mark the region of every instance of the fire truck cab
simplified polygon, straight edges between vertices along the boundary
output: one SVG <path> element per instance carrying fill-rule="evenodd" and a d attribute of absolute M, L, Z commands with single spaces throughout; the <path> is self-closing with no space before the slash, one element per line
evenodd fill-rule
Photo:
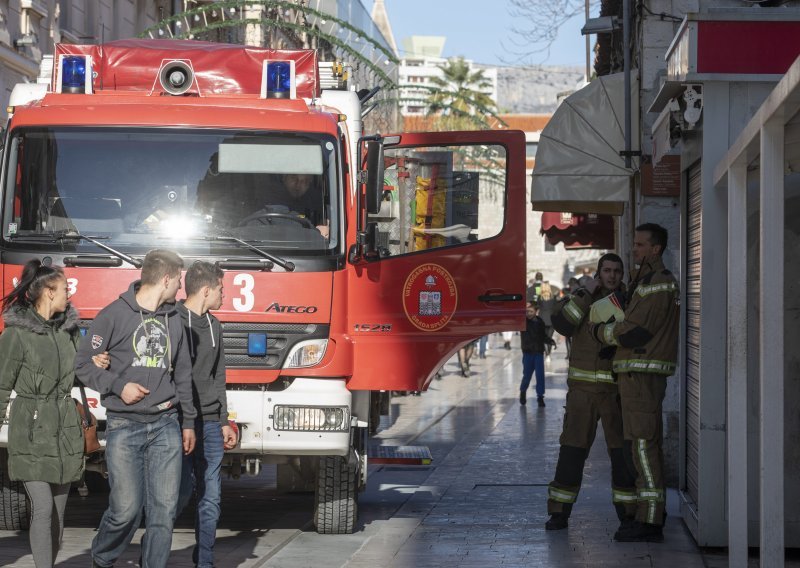
<path fill-rule="evenodd" d="M 264 463 L 278 464 L 279 487 L 316 490 L 314 521 L 320 533 L 350 533 L 357 525 L 357 493 L 366 485 L 370 424 L 374 427 L 379 391 L 424 391 L 437 371 L 461 346 L 491 332 L 523 329 L 525 293 L 525 135 L 513 130 L 362 135 L 362 103 L 343 66 L 318 63 L 315 51 L 285 51 L 189 41 L 127 40 L 92 46 L 57 45 L 37 84 L 18 85 L 13 92 L 3 142 L 0 209 L 0 281 L 5 295 L 15 285 L 25 262 L 34 257 L 65 268 L 72 303 L 79 309 L 85 331 L 95 316 L 138 278 L 141 260 L 150 248 L 167 248 L 179 253 L 188 264 L 197 259 L 217 263 L 224 271 L 224 304 L 215 315 L 222 321 L 229 416 L 241 432 L 238 447 L 226 454 L 224 465 L 231 475 L 257 474 Z M 8 478 L 5 466 L 6 427 L 0 435 L 0 529 L 25 528 L 27 515 L 22 485 Z M 102 453 L 87 459 L 87 481 L 106 475 Z M 102 437 L 106 417 L 99 394 L 88 391 Z"/>

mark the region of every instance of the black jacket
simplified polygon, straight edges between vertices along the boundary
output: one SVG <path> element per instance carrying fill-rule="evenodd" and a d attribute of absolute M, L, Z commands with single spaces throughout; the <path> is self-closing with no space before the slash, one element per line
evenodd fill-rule
<path fill-rule="evenodd" d="M 220 421 L 224 426 L 228 421 L 228 414 L 226 396 L 226 371 L 222 343 L 221 325 L 218 319 L 208 312 L 203 316 L 198 316 L 190 311 L 182 301 L 175 305 L 183 323 L 192 362 L 193 390 L 194 403 L 199 415 L 208 421 Z"/>
<path fill-rule="evenodd" d="M 526 330 L 521 333 L 521 348 L 524 353 L 544 353 L 547 340 L 545 323 L 538 315 L 531 319 L 526 319 Z"/>

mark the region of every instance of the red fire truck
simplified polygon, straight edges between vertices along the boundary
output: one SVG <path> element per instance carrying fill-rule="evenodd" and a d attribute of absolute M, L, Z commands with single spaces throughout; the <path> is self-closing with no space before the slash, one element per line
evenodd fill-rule
<path fill-rule="evenodd" d="M 423 391 L 439 368 L 464 344 L 488 333 L 523 328 L 525 281 L 525 136 L 519 131 L 437 132 L 363 136 L 362 105 L 371 93 L 356 91 L 344 65 L 319 63 L 313 50 L 289 51 L 189 41 L 127 40 L 92 46 L 57 45 L 53 56 L 44 60 L 39 83 L 19 85 L 13 90 L 3 139 L 0 268 L 4 295 L 14 286 L 24 263 L 32 257 L 65 267 L 72 301 L 81 313 L 83 327 L 137 278 L 141 260 L 149 249 L 170 248 L 187 259 L 216 262 L 224 270 L 225 301 L 217 315 L 222 322 L 230 417 L 239 427 L 241 441 L 223 464 L 231 474 L 258 473 L 262 463 L 277 464 L 279 486 L 316 489 L 314 520 L 319 533 L 348 533 L 355 527 L 358 491 L 366 485 L 370 427 L 381 391 Z M 8 479 L 1 455 L 0 529 L 25 527 L 26 508 L 21 486 Z M 101 454 L 87 463 L 87 482 L 105 472 Z M 89 393 L 102 435 L 104 412 L 97 393 Z M 0 429 L 0 452 L 5 452 L 6 428 Z"/>

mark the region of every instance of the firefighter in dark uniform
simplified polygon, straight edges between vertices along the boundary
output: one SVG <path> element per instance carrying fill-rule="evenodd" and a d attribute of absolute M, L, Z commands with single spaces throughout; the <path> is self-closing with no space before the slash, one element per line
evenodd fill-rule
<path fill-rule="evenodd" d="M 591 334 L 590 308 L 603 302 L 604 309 L 594 308 L 596 313 L 605 313 L 604 320 L 622 316 L 623 298 L 622 288 L 623 262 L 617 254 L 609 253 L 599 258 L 597 279 L 583 278 L 592 282 L 592 291 L 580 288 L 567 300 L 556 306 L 552 318 L 554 328 L 562 335 L 573 338 L 569 361 L 567 402 L 559 456 L 554 479 L 549 485 L 547 506 L 550 517 L 545 526 L 547 530 L 566 529 L 573 504 L 577 499 L 582 480 L 584 464 L 595 438 L 598 420 L 602 421 L 603 430 L 612 466 L 612 500 L 621 523 L 632 522 L 636 501 L 634 478 L 626 464 L 623 448 L 623 426 L 617 386 L 612 371 L 613 348 L 603 348 Z"/>
<path fill-rule="evenodd" d="M 663 437 L 662 406 L 667 379 L 676 369 L 679 316 L 679 287 L 672 273 L 665 269 L 662 259 L 668 236 L 666 229 L 658 225 L 648 223 L 635 228 L 633 255 L 635 267 L 624 313 L 624 320 L 594 325 L 591 332 L 603 344 L 616 347 L 613 368 L 617 375 L 622 411 L 626 449 L 636 471 L 637 506 L 635 522 L 618 530 L 614 537 L 616 541 L 629 542 L 647 541 L 658 542 L 663 540 L 662 529 L 665 517 L 665 490 L 663 470 Z"/>

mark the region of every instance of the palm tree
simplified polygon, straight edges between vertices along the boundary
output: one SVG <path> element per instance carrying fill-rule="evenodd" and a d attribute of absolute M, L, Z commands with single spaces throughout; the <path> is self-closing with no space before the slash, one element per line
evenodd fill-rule
<path fill-rule="evenodd" d="M 442 71 L 442 76 L 431 78 L 432 89 L 427 101 L 428 113 L 437 117 L 437 125 L 443 130 L 473 130 L 479 128 L 475 118 L 489 126 L 488 117 L 496 114 L 496 103 L 484 91 L 491 88 L 491 83 L 484 75 L 483 70 L 472 70 L 463 57 L 449 59 L 445 65 L 438 66 Z"/>

